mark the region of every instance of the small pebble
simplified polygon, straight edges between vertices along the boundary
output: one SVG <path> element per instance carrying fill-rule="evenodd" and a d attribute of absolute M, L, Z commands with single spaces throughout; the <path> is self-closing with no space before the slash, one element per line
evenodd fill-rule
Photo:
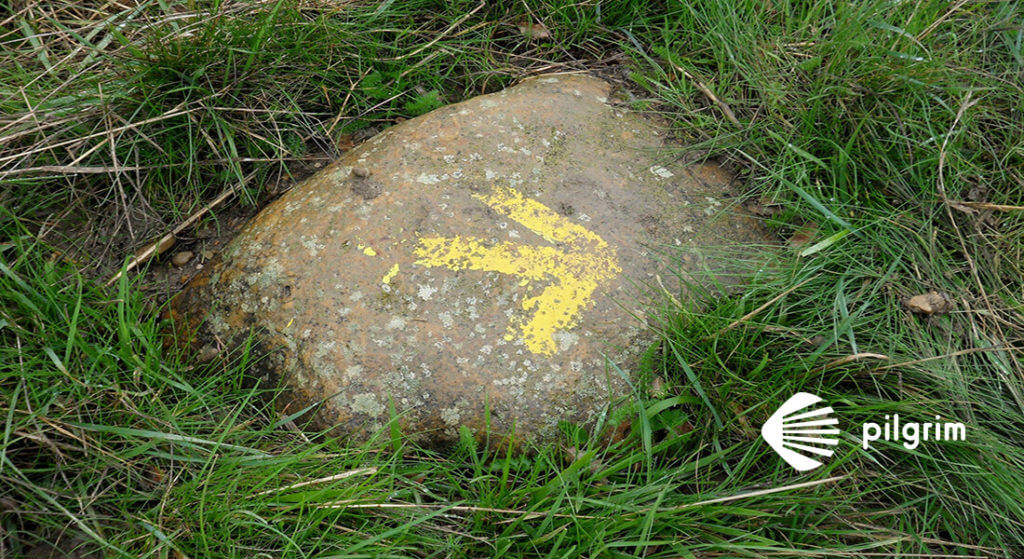
<path fill-rule="evenodd" d="M 353 167 L 352 172 L 353 175 L 359 178 L 364 178 L 368 177 L 371 173 L 369 169 L 365 167 L 357 166 L 358 167 Z"/>
<path fill-rule="evenodd" d="M 908 299 L 905 303 L 910 311 L 920 314 L 931 315 L 948 313 L 954 306 L 946 296 L 935 291 L 930 292 L 913 296 Z"/>
<path fill-rule="evenodd" d="M 172 258 L 172 264 L 177 267 L 181 267 L 185 265 L 192 259 L 194 255 L 191 251 L 183 251 L 175 254 Z"/>
<path fill-rule="evenodd" d="M 197 357 L 198 363 L 206 363 L 210 361 L 216 357 L 220 352 L 217 348 L 208 345 L 202 347 L 199 352 Z"/>

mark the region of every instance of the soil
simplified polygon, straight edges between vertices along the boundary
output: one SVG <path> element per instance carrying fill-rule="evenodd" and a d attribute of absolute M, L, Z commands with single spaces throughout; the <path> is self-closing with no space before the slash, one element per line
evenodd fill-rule
<path fill-rule="evenodd" d="M 37 238 L 53 247 L 53 259 L 59 258 L 72 265 L 87 278 L 101 284 L 116 274 L 126 260 L 174 229 L 175 225 L 156 217 L 156 212 L 138 195 L 126 199 L 128 210 L 123 203 L 110 201 L 97 204 L 80 203 L 75 205 L 63 214 L 49 217 L 40 224 Z M 175 294 L 209 263 L 252 217 L 258 214 L 264 207 L 344 153 L 340 151 L 334 154 L 319 152 L 288 162 L 274 182 L 264 187 L 260 198 L 253 204 L 231 198 L 177 236 L 173 244 L 129 275 L 134 281 L 141 272 L 140 288 L 155 304 L 162 304 Z M 344 148 L 352 149 L 373 135 L 363 135 L 356 141 L 346 137 Z M 192 257 L 182 264 L 175 265 L 174 258 L 185 252 L 192 252 Z"/>

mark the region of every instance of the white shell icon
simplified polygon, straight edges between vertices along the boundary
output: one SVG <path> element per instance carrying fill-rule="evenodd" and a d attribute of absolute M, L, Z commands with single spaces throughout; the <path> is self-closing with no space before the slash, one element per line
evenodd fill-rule
<path fill-rule="evenodd" d="M 838 439 L 831 437 L 840 433 L 840 429 L 828 427 L 838 425 L 838 419 L 829 416 L 834 412 L 832 408 L 828 406 L 800 412 L 823 401 L 820 397 L 801 391 L 790 398 L 766 421 L 761 430 L 762 436 L 772 449 L 790 465 L 798 471 L 807 471 L 822 465 L 820 461 L 797 452 L 801 451 L 829 458 L 835 451 L 820 446 L 834 446 L 838 444 Z"/>

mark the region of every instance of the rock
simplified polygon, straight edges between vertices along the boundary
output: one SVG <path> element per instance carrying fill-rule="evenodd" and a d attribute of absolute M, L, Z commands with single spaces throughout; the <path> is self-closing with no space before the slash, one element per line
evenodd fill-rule
<path fill-rule="evenodd" d="M 181 267 L 186 265 L 194 256 L 193 252 L 189 251 L 182 251 L 173 255 L 172 260 L 172 264 L 176 267 Z"/>
<path fill-rule="evenodd" d="M 536 23 L 532 24 L 524 21 L 517 24 L 517 26 L 521 34 L 530 41 L 538 41 L 552 38 L 548 28 L 543 23 Z"/>
<path fill-rule="evenodd" d="M 790 248 L 795 250 L 799 250 L 803 248 L 816 238 L 818 234 L 819 227 L 816 223 L 813 222 L 806 224 L 790 236 L 787 242 Z"/>
<path fill-rule="evenodd" d="M 229 357 L 255 332 L 253 377 L 289 388 L 278 403 L 292 413 L 319 401 L 312 424 L 361 441 L 388 425 L 393 408 L 404 432 L 422 442 L 441 445 L 457 439 L 461 425 L 480 435 L 490 425 L 492 443 L 514 433 L 517 443 L 551 441 L 562 419 L 585 424 L 594 420 L 613 398 L 630 392 L 619 370 L 630 374 L 653 338 L 640 318 L 652 297 L 663 298 L 677 272 L 726 271 L 737 263 L 710 260 L 705 245 L 748 244 L 765 241 L 754 220 L 734 213 L 729 197 L 731 176 L 715 164 L 688 166 L 659 158 L 671 144 L 665 124 L 608 104 L 609 84 L 590 76 L 563 75 L 534 78 L 507 90 L 445 107 L 385 130 L 268 206 L 235 238 L 214 265 L 206 267 L 172 303 L 171 315 L 196 348 L 223 347 Z"/>
<path fill-rule="evenodd" d="M 952 303 L 943 295 L 935 291 L 932 291 L 927 293 L 916 295 L 909 298 L 905 303 L 908 309 L 915 313 L 929 315 L 940 314 L 944 314 L 948 312 L 952 309 Z"/>

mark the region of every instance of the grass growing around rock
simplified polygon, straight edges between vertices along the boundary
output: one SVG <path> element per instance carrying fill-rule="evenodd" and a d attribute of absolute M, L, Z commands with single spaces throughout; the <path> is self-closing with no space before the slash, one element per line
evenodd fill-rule
<path fill-rule="evenodd" d="M 35 556 L 51 546 L 116 557 L 518 557 L 1024 556 L 1024 269 L 1024 12 L 1019 2 L 859 2 L 523 3 L 507 6 L 416 1 L 377 3 L 290 2 L 0 3 L 0 466 L 0 555 Z M 748 204 L 787 245 L 771 268 L 751 271 L 738 294 L 706 293 L 691 301 L 669 293 L 650 321 L 661 335 L 639 375 L 657 379 L 616 444 L 608 446 L 568 427 L 564 443 L 529 458 L 504 458 L 466 440 L 455 453 L 431 454 L 385 432 L 385 450 L 353 448 L 299 431 L 242 381 L 245 362 L 207 367 L 164 347 L 157 299 L 138 273 L 102 286 L 129 254 L 167 232 L 227 188 L 238 193 L 203 222 L 210 228 L 228 227 L 221 216 L 257 206 L 300 175 L 374 129 L 539 72 L 574 70 L 622 79 L 635 107 L 663 113 L 692 147 L 677 156 L 720 158 L 744 176 Z M 818 394 L 835 407 L 844 433 L 837 454 L 818 470 L 796 475 L 758 437 L 761 423 L 799 389 Z M 923 444 L 914 450 L 879 440 L 871 452 L 861 450 L 859 425 L 894 413 L 923 422 L 938 416 L 967 424 L 966 441 Z M 926 315 L 909 312 L 907 299 L 932 290 L 949 299 L 949 312 Z"/>

